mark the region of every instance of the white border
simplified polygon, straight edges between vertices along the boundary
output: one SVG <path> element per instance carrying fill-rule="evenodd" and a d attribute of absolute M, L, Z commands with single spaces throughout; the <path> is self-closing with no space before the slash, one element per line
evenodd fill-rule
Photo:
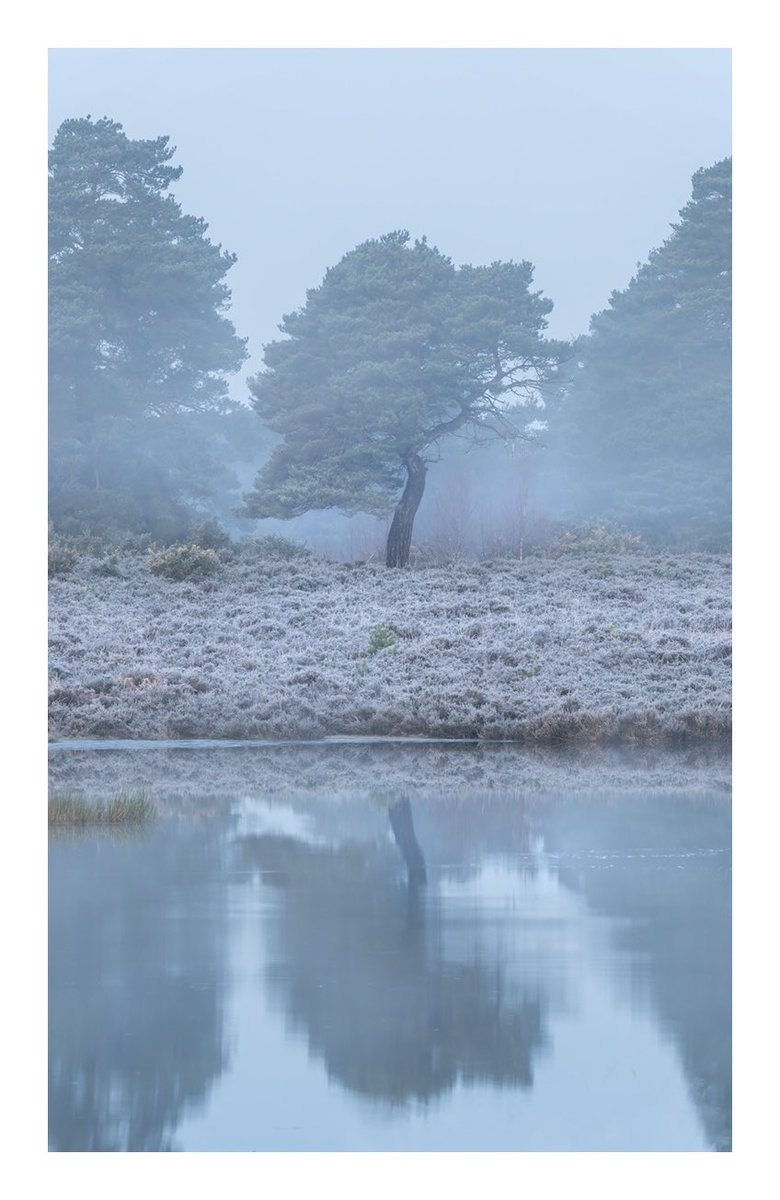
<path fill-rule="evenodd" d="M 342 1195 L 395 1195 L 401 1187 L 469 1195 L 502 1185 L 512 1190 L 540 1184 L 546 1197 L 568 1196 L 592 1185 L 603 1196 L 656 1197 L 669 1184 L 673 1195 L 735 1196 L 737 1189 L 763 1194 L 773 1172 L 775 1061 L 767 1044 L 776 1023 L 771 957 L 775 928 L 753 935 L 763 914 L 771 911 L 776 785 L 769 755 L 776 666 L 768 652 L 777 604 L 773 570 L 777 535 L 775 484 L 778 445 L 774 437 L 776 306 L 769 287 L 777 275 L 777 208 L 775 111 L 776 45 L 765 4 L 749 3 L 553 3 L 540 7 L 396 2 L 392 5 L 304 1 L 281 7 L 138 2 L 126 7 L 76 1 L 66 4 L 31 4 L 7 24 L 1 80 L 4 92 L 5 322 L 7 341 L 3 470 L 8 662 L 4 680 L 4 714 L 11 737 L 11 787 L 6 773 L 6 805 L 23 816 L 31 857 L 16 855 L 14 820 L 7 824 L 5 887 L 7 1036 L 12 1070 L 6 1084 L 6 1178 L 26 1195 L 44 1187 L 59 1195 L 135 1197 L 140 1186 L 185 1189 L 186 1196 L 209 1196 L 240 1180 L 293 1195 L 337 1187 Z M 736 155 L 735 517 L 737 554 L 736 911 L 735 993 L 737 1024 L 735 1151 L 732 1155 L 261 1155 L 126 1155 L 120 1164 L 105 1155 L 47 1155 L 45 1151 L 45 864 L 39 850 L 45 827 L 41 799 L 45 790 L 44 642 L 45 414 L 45 290 L 43 162 L 46 146 L 46 48 L 109 47 L 667 47 L 734 47 Z"/>

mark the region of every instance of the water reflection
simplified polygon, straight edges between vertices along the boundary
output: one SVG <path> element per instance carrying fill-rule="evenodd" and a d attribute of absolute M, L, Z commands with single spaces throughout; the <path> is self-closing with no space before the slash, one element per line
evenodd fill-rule
<path fill-rule="evenodd" d="M 184 1110 L 206 1098 L 209 1088 L 228 1066 L 223 1031 L 227 929 L 220 874 L 220 851 L 214 828 L 178 822 L 174 831 L 164 824 L 148 835 L 114 837 L 106 832 L 59 836 L 51 840 L 49 884 L 49 1144 L 54 1150 L 145 1151 L 168 1150 Z"/>
<path fill-rule="evenodd" d="M 659 793 L 609 798 L 479 793 L 450 799 L 368 789 L 361 802 L 311 792 L 287 799 L 255 794 L 208 801 L 206 820 L 178 796 L 175 817 L 163 819 L 144 837 L 116 841 L 103 834 L 53 840 L 50 851 L 50 1140 L 53 1149 L 727 1149 L 730 1145 L 730 968 L 729 807 L 726 800 Z M 289 1106 L 295 1131 L 282 1135 L 270 1118 Z"/>
<path fill-rule="evenodd" d="M 717 1150 L 731 1149 L 731 902 L 729 853 L 711 851 L 731 846 L 729 806 L 702 802 L 680 804 L 677 797 L 627 798 L 609 805 L 559 804 L 551 809 L 545 822 L 549 847 L 560 852 L 560 880 L 584 895 L 591 910 L 622 919 L 616 941 L 621 953 L 614 962 L 621 967 L 634 1003 L 650 1004 L 679 1049 L 692 1096 L 699 1110 L 710 1144 Z M 589 861 L 588 848 L 596 843 L 603 858 Z"/>
<path fill-rule="evenodd" d="M 257 867 L 283 894 L 271 920 L 272 960 L 267 982 L 295 1027 L 305 1032 L 310 1053 L 323 1058 L 329 1075 L 357 1093 L 397 1104 L 413 1099 L 425 1101 L 453 1087 L 458 1079 L 528 1088 L 533 1080 L 532 1059 L 543 1044 L 544 998 L 535 983 L 507 979 L 503 962 L 470 949 L 468 936 L 456 954 L 444 942 L 441 903 L 427 898 L 420 889 L 420 862 L 415 855 L 408 883 L 401 881 L 391 847 L 347 844 L 338 848 L 311 846 L 288 839 L 268 836 L 246 838 L 243 847 L 246 861 Z"/>

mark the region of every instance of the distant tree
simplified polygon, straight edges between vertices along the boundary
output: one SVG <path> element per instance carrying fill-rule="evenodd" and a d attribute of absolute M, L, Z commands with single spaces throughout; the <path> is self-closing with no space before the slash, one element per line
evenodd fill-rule
<path fill-rule="evenodd" d="M 528 407 L 536 417 L 545 387 L 553 381 L 565 346 L 543 337 L 552 303 L 531 289 L 533 269 L 529 262 L 497 262 L 487 267 L 457 267 L 424 239 L 411 243 L 407 231 L 397 231 L 359 245 L 326 273 L 322 286 L 308 291 L 304 308 L 284 318 L 280 328 L 287 338 L 265 346 L 265 369 L 249 382 L 256 411 L 281 438 L 247 498 L 247 512 L 254 517 L 292 518 L 312 509 L 337 508 L 347 513 L 393 514 L 385 560 L 391 568 L 408 563 L 415 516 L 424 492 L 427 464 L 437 456 L 442 441 L 455 433 L 475 440 L 530 437 Z"/>
<path fill-rule="evenodd" d="M 693 175 L 693 192 L 669 238 L 649 255 L 625 290 L 613 292 L 608 308 L 592 317 L 589 335 L 576 348 L 579 362 L 551 437 L 566 459 L 570 479 L 581 482 L 580 504 L 589 515 L 616 519 L 661 538 L 719 546 L 728 536 L 730 508 L 731 342 L 731 159 L 726 159 Z"/>
<path fill-rule="evenodd" d="M 105 490 L 105 465 L 141 441 L 147 448 L 163 425 L 147 423 L 180 413 L 218 411 L 229 408 L 226 379 L 246 358 L 246 346 L 225 314 L 231 296 L 223 278 L 236 259 L 206 238 L 206 223 L 185 213 L 168 190 L 183 170 L 169 164 L 175 152 L 167 137 L 131 141 L 114 120 L 84 118 L 65 121 L 57 132 L 49 160 L 50 445 L 53 463 L 54 509 L 60 489 Z M 164 469 L 164 450 L 157 465 Z"/>

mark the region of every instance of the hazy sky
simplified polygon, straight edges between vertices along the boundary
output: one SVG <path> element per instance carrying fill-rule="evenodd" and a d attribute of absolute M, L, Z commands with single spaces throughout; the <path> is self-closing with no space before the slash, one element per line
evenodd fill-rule
<path fill-rule="evenodd" d="M 359 242 L 399 227 L 424 235 L 457 263 L 527 258 L 536 266 L 535 282 L 555 303 L 549 331 L 563 337 L 586 331 L 590 315 L 605 305 L 612 289 L 626 286 L 638 262 L 663 240 L 689 194 L 692 172 L 730 154 L 730 52 L 726 50 L 152 50 L 52 50 L 50 57 L 50 137 L 68 116 L 108 116 L 122 123 L 130 138 L 170 135 L 184 173 L 175 190 L 185 210 L 208 220 L 211 237 L 239 256 L 227 279 L 233 291 L 232 316 L 240 335 L 248 337 L 252 359 L 242 377 L 259 366 L 263 344 L 276 336 L 281 315 L 300 306 L 327 269 Z M 238 381 L 233 394 L 243 398 L 246 388 Z"/>

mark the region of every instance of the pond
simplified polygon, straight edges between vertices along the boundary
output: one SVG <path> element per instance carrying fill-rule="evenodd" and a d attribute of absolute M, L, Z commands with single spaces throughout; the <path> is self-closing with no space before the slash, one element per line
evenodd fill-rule
<path fill-rule="evenodd" d="M 731 814 L 727 764 L 720 759 L 532 756 L 516 747 L 340 744 L 306 746 L 143 748 L 54 745 L 50 756 L 52 793 L 100 799 L 138 788 L 154 802 L 157 815 L 138 827 L 52 831 L 49 844 L 49 1139 L 54 1151 L 426 1151 L 729 1150 L 731 1145 Z"/>

